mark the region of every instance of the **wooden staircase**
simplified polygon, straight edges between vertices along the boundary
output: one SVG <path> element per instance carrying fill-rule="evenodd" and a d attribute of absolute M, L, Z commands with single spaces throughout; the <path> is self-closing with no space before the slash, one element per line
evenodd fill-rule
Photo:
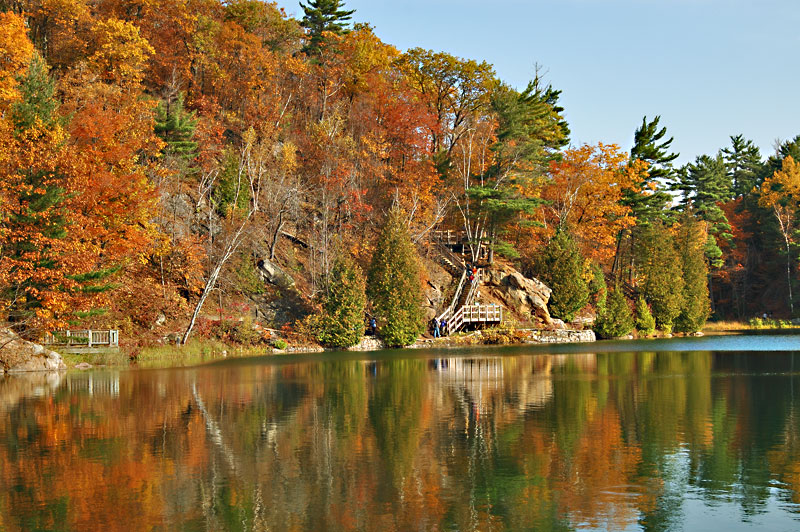
<path fill-rule="evenodd" d="M 444 319 L 446 326 L 441 332 L 444 336 L 458 331 L 465 326 L 471 324 L 497 324 L 502 323 L 503 307 L 498 305 L 483 305 L 474 303 L 480 285 L 483 279 L 483 269 L 478 269 L 473 281 L 469 283 L 466 268 L 462 264 L 461 271 L 461 276 L 451 303 L 436 319 L 440 324 Z"/>

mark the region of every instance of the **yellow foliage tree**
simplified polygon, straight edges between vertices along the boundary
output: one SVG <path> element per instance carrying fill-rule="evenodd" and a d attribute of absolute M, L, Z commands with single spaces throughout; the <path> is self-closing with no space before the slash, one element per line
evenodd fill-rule
<path fill-rule="evenodd" d="M 800 206 L 800 167 L 791 156 L 787 156 L 782 163 L 782 168 L 766 179 L 758 190 L 759 196 L 759 205 L 771 209 L 774 215 L 785 244 L 786 256 L 786 270 L 788 289 L 788 299 L 790 311 L 794 314 L 793 305 L 791 267 L 791 257 L 790 248 L 793 241 L 792 235 L 795 229 L 798 210 Z"/>

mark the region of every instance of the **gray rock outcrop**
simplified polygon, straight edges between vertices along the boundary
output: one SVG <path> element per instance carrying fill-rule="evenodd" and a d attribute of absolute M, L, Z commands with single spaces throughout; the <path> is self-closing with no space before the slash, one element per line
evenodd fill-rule
<path fill-rule="evenodd" d="M 514 308 L 518 313 L 535 317 L 548 326 L 553 326 L 553 320 L 550 315 L 547 306 L 552 290 L 543 283 L 537 279 L 528 278 L 510 266 L 501 266 L 487 270 L 484 282 L 487 287 L 495 288 L 494 292 L 500 297 L 509 308 Z"/>
<path fill-rule="evenodd" d="M 41 345 L 23 339 L 9 329 L 2 328 L 0 332 L 0 362 L 4 372 L 50 371 L 67 369 L 60 355 L 56 352 L 52 351 Z"/>

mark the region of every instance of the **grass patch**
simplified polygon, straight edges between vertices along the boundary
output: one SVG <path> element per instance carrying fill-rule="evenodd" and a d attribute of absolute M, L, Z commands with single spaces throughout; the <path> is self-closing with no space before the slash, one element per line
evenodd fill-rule
<path fill-rule="evenodd" d="M 230 346 L 218 340 L 208 339 L 193 339 L 186 346 L 167 345 L 146 347 L 141 350 L 134 362 L 138 367 L 151 368 L 180 367 L 196 365 L 232 357 L 244 357 L 265 355 L 271 353 L 271 348 L 267 346 Z"/>
<path fill-rule="evenodd" d="M 127 366 L 130 361 L 128 355 L 118 350 L 110 350 L 93 353 L 83 353 L 79 354 L 71 353 L 59 353 L 67 366 L 71 368 L 81 363 L 87 363 L 93 366 Z"/>
<path fill-rule="evenodd" d="M 707 322 L 703 330 L 706 332 L 726 332 L 748 330 L 793 329 L 800 329 L 800 324 L 795 324 L 788 320 L 782 320 L 767 318 L 753 318 L 746 322 L 742 321 L 719 321 Z"/>

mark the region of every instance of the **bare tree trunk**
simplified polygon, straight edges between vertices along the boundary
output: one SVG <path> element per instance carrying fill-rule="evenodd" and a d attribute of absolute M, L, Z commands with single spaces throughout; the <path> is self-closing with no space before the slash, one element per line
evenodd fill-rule
<path fill-rule="evenodd" d="M 788 236 L 785 232 L 784 236 L 786 247 L 787 256 L 786 269 L 788 289 L 788 297 L 790 312 L 790 317 L 794 317 L 793 302 L 792 286 L 791 277 L 791 267 L 790 244 Z"/>

